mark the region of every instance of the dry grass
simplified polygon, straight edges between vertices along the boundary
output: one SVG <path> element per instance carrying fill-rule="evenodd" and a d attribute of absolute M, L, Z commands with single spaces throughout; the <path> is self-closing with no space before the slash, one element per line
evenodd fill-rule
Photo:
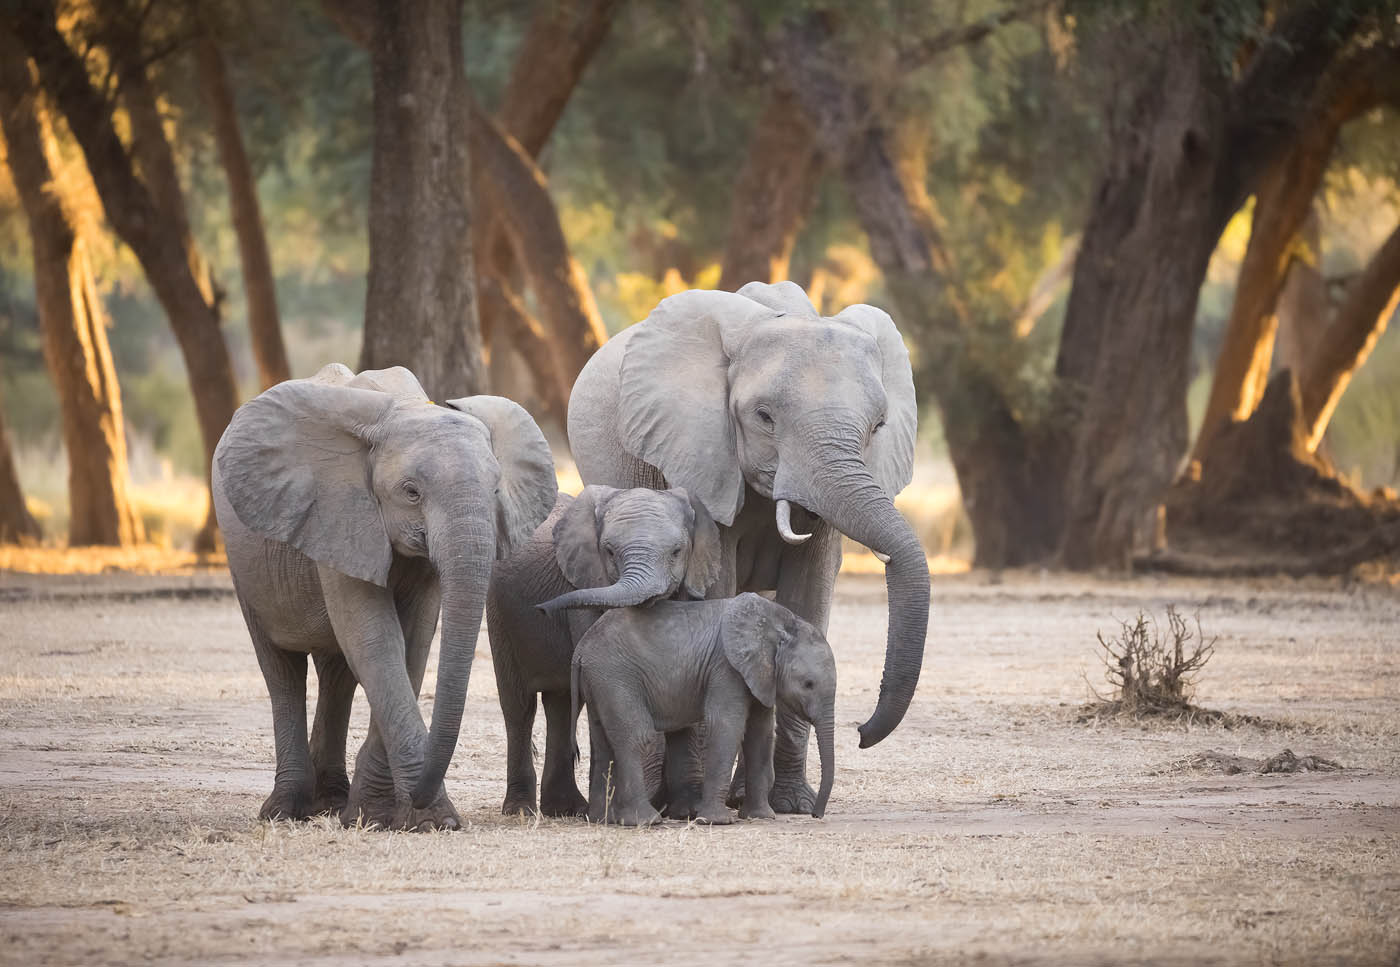
<path fill-rule="evenodd" d="M 173 586 L 170 578 L 3 578 L 17 593 L 0 605 L 0 923 L 8 963 L 340 962 L 609 964 L 750 960 L 757 947 L 769 963 L 1112 963 L 1386 963 L 1400 947 L 1400 658 L 1393 645 L 1400 600 L 1387 590 L 1324 583 L 1212 584 L 1150 579 L 1099 583 L 1010 573 L 994 585 L 979 574 L 938 580 L 921 691 L 900 730 L 875 748 L 857 751 L 853 727 L 874 705 L 884 636 L 883 584 L 869 579 L 843 579 L 829 633 L 840 660 L 838 776 L 828 816 L 712 829 L 673 823 L 651 831 L 502 817 L 504 735 L 484 636 L 448 787 L 469 828 L 457 834 L 406 835 L 343 829 L 331 822 L 261 824 L 252 819 L 272 780 L 272 748 L 266 695 L 233 599 L 131 597 L 128 588 Z M 1083 634 L 1097 614 L 1162 608 L 1167 600 L 1199 612 L 1221 643 L 1197 697 L 1210 705 L 1278 719 L 1278 730 L 1100 721 L 1088 729 L 1065 718 L 1096 655 Z M 1286 746 L 1347 763 L 1345 773 L 1219 776 L 1165 767 L 1210 749 L 1257 761 Z M 350 747 L 364 738 L 368 714 L 357 700 Z"/>

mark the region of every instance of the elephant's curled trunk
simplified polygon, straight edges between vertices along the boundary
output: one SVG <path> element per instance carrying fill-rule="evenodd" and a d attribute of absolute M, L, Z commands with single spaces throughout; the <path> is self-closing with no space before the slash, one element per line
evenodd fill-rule
<path fill-rule="evenodd" d="M 579 589 L 558 596 L 539 605 L 540 610 L 550 613 L 563 609 L 588 607 L 605 608 L 634 607 L 665 594 L 669 589 L 666 577 L 656 569 L 639 563 L 625 566 L 616 583 L 605 587 Z"/>
<path fill-rule="evenodd" d="M 480 524 L 480 515 L 463 514 L 452 524 L 453 535 L 434 541 L 432 531 L 429 536 L 430 556 L 439 573 L 442 592 L 441 640 L 432 718 L 419 779 L 411 794 L 414 808 L 428 808 L 436 798 L 456 747 L 482 616 L 495 548 L 489 525 Z"/>

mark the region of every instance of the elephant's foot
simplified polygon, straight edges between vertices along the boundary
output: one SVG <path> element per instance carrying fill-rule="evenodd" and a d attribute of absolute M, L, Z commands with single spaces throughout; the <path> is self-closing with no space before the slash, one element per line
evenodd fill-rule
<path fill-rule="evenodd" d="M 734 822 L 733 814 L 726 806 L 701 806 L 694 815 L 694 821 L 701 824 L 716 825 L 728 825 Z"/>
<path fill-rule="evenodd" d="M 683 789 L 681 793 L 672 798 L 666 805 L 665 814 L 666 818 L 683 820 L 695 818 L 699 815 L 700 809 L 698 798 L 687 794 Z"/>
<path fill-rule="evenodd" d="M 502 814 L 508 816 L 517 815 L 532 816 L 537 812 L 533 799 L 527 799 L 509 794 L 503 802 L 501 809 Z"/>
<path fill-rule="evenodd" d="M 742 807 L 745 801 L 746 782 L 744 777 L 741 759 L 731 784 L 725 803 L 728 807 L 737 809 Z"/>
<path fill-rule="evenodd" d="M 425 808 L 415 808 L 407 796 L 399 797 L 389 793 L 364 792 L 352 786 L 350 798 L 341 814 L 342 824 L 348 827 L 358 825 L 389 830 L 426 831 L 440 829 L 456 830 L 461 828 L 461 819 L 445 792 L 441 789 L 435 800 Z"/>
<path fill-rule="evenodd" d="M 738 815 L 740 819 L 751 820 L 776 820 L 776 815 L 772 807 L 767 803 L 750 808 L 746 805 L 740 807 Z"/>
<path fill-rule="evenodd" d="M 769 801 L 775 813 L 810 815 L 815 807 L 816 793 L 804 779 L 799 778 L 795 780 L 777 780 L 770 794 Z"/>
<path fill-rule="evenodd" d="M 662 816 L 649 802 L 644 801 L 630 806 L 615 806 L 608 810 L 604 820 L 609 823 L 626 826 L 650 826 L 661 822 Z"/>
<path fill-rule="evenodd" d="M 313 791 L 303 786 L 276 786 L 273 791 L 266 799 L 259 812 L 259 820 L 307 820 L 316 813 Z"/>
<path fill-rule="evenodd" d="M 462 827 L 461 819 L 455 808 L 444 792 L 432 804 L 422 809 L 415 808 L 408 802 L 403 803 L 395 815 L 393 829 L 413 831 L 458 830 Z"/>
<path fill-rule="evenodd" d="M 576 789 L 559 794 L 543 793 L 540 802 L 540 811 L 543 815 L 553 817 L 564 817 L 587 816 L 589 808 L 588 800 Z"/>
<path fill-rule="evenodd" d="M 344 771 L 337 774 L 318 774 L 311 806 L 313 815 L 340 815 L 348 801 L 350 784 L 348 776 Z"/>

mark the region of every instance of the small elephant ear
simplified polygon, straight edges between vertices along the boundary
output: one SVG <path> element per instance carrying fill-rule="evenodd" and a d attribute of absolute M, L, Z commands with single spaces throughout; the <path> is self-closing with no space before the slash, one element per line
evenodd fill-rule
<path fill-rule="evenodd" d="M 599 546 L 601 512 L 619 491 L 614 488 L 598 485 L 588 485 L 568 506 L 555 523 L 552 534 L 556 560 L 567 581 L 577 589 L 605 587 L 611 583 L 607 575 Z"/>
<path fill-rule="evenodd" d="M 661 470 L 669 487 L 683 487 L 705 505 L 713 519 L 728 526 L 742 505 L 744 482 L 738 461 L 737 442 L 729 407 L 728 365 L 733 351 L 753 327 L 773 318 L 774 310 L 742 295 L 722 291 L 691 290 L 664 299 L 648 317 L 630 330 L 619 376 L 619 434 L 625 450 Z"/>
<path fill-rule="evenodd" d="M 383 392 L 399 400 L 421 402 L 429 401 L 426 393 L 412 372 L 400 365 L 386 369 L 362 371 L 349 380 L 348 385 Z"/>
<path fill-rule="evenodd" d="M 846 308 L 834 318 L 857 325 L 875 338 L 882 356 L 882 380 L 887 399 L 886 424 L 872 437 L 868 462 L 873 475 L 892 499 L 906 487 L 912 478 L 918 413 L 911 366 L 907 347 L 888 313 L 871 305 L 857 304 Z"/>
<path fill-rule="evenodd" d="M 690 506 L 693 516 L 691 528 L 691 550 L 684 581 L 685 590 L 692 598 L 703 599 L 719 577 L 720 571 L 721 544 L 718 528 L 702 502 L 690 495 L 682 488 L 672 491 Z"/>
<path fill-rule="evenodd" d="M 791 612 L 752 592 L 742 594 L 728 601 L 721 621 L 720 636 L 726 658 L 741 675 L 756 699 L 766 706 L 772 707 L 776 701 L 776 653 Z"/>
<path fill-rule="evenodd" d="M 283 381 L 239 408 L 222 437 L 214 455 L 225 496 L 241 523 L 261 536 L 290 544 L 310 558 L 349 576 L 384 586 L 393 554 L 376 499 L 369 486 L 368 451 L 395 401 L 383 393 L 335 383 L 343 374 L 322 370 L 315 378 Z"/>
<path fill-rule="evenodd" d="M 496 542 L 498 559 L 503 559 L 528 539 L 534 530 L 552 510 L 557 494 L 557 481 L 552 454 L 542 433 L 526 410 L 513 401 L 497 396 L 480 395 L 447 401 L 447 406 L 472 416 L 486 426 L 500 474 L 497 496 Z"/>
<path fill-rule="evenodd" d="M 749 298 L 778 312 L 815 320 L 821 317 L 802 288 L 792 281 L 783 281 L 771 284 L 755 281 L 745 285 L 738 290 L 738 294 Z"/>

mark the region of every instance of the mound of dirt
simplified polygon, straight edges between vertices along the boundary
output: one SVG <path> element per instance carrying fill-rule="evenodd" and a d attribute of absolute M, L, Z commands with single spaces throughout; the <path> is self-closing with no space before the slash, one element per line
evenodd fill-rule
<path fill-rule="evenodd" d="M 1293 774 L 1307 772 L 1326 772 L 1341 771 L 1345 767 L 1332 760 L 1312 755 L 1298 756 L 1288 748 L 1273 756 L 1259 760 L 1209 750 L 1186 758 L 1174 764 L 1173 771 L 1203 771 L 1234 775 L 1243 773 L 1266 774 Z"/>

